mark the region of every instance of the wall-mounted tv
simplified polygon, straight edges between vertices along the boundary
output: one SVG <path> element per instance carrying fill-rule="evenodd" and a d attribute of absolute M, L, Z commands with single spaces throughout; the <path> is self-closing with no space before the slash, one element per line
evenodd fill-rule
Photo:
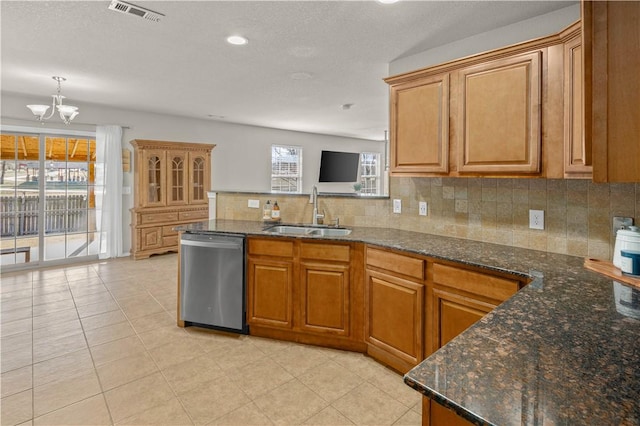
<path fill-rule="evenodd" d="M 321 155 L 319 178 L 319 182 L 356 182 L 360 180 L 358 175 L 360 154 L 356 153 L 344 152 L 326 151 L 322 150 Z"/>

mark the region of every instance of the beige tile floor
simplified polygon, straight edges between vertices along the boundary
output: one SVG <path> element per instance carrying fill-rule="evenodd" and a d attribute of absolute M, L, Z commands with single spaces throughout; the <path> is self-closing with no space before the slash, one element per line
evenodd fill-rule
<path fill-rule="evenodd" d="M 247 336 L 231 336 L 195 328 L 182 329 L 175 326 L 177 255 L 163 255 L 140 261 L 123 259 L 1 275 L 0 291 L 1 424 L 70 425 L 156 425 L 208 424 L 213 425 L 290 425 L 295 424 L 338 425 L 366 424 L 375 425 L 420 425 L 420 395 L 404 385 L 400 376 L 361 354 Z"/>

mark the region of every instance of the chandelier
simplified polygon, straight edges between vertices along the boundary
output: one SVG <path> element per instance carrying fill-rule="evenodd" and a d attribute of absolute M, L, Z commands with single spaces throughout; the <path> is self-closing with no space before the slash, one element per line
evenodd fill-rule
<path fill-rule="evenodd" d="M 58 110 L 60 118 L 62 119 L 64 123 L 68 125 L 79 113 L 77 107 L 69 105 L 63 105 L 63 99 L 66 97 L 61 95 L 61 82 L 66 81 L 65 77 L 54 76 L 51 78 L 58 82 L 57 93 L 58 94 L 52 95 L 52 109 L 49 115 L 45 117 L 46 114 L 49 107 L 48 105 L 26 105 L 36 117 L 37 121 L 43 121 L 52 118 L 56 109 Z"/>

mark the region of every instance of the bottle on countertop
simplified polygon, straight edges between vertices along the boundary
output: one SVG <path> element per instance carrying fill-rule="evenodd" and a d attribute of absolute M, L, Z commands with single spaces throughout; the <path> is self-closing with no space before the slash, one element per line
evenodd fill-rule
<path fill-rule="evenodd" d="M 271 219 L 274 220 L 280 220 L 280 208 L 276 200 L 273 205 L 271 212 Z"/>
<path fill-rule="evenodd" d="M 270 200 L 266 200 L 268 201 L 264 204 L 263 211 L 263 220 L 271 220 L 272 210 L 270 202 Z"/>

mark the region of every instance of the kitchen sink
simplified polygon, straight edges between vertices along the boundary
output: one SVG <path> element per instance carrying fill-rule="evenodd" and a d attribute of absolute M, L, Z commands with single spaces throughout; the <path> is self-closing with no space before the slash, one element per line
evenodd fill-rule
<path fill-rule="evenodd" d="M 315 228 L 313 234 L 313 235 L 330 236 L 343 236 L 348 235 L 352 232 L 351 231 L 350 229 L 342 228 Z"/>
<path fill-rule="evenodd" d="M 279 225 L 267 229 L 264 231 L 271 233 L 283 235 L 298 235 L 321 236 L 344 236 L 350 234 L 352 230 L 345 228 L 338 228 L 322 227 L 310 226 L 288 225 Z"/>

